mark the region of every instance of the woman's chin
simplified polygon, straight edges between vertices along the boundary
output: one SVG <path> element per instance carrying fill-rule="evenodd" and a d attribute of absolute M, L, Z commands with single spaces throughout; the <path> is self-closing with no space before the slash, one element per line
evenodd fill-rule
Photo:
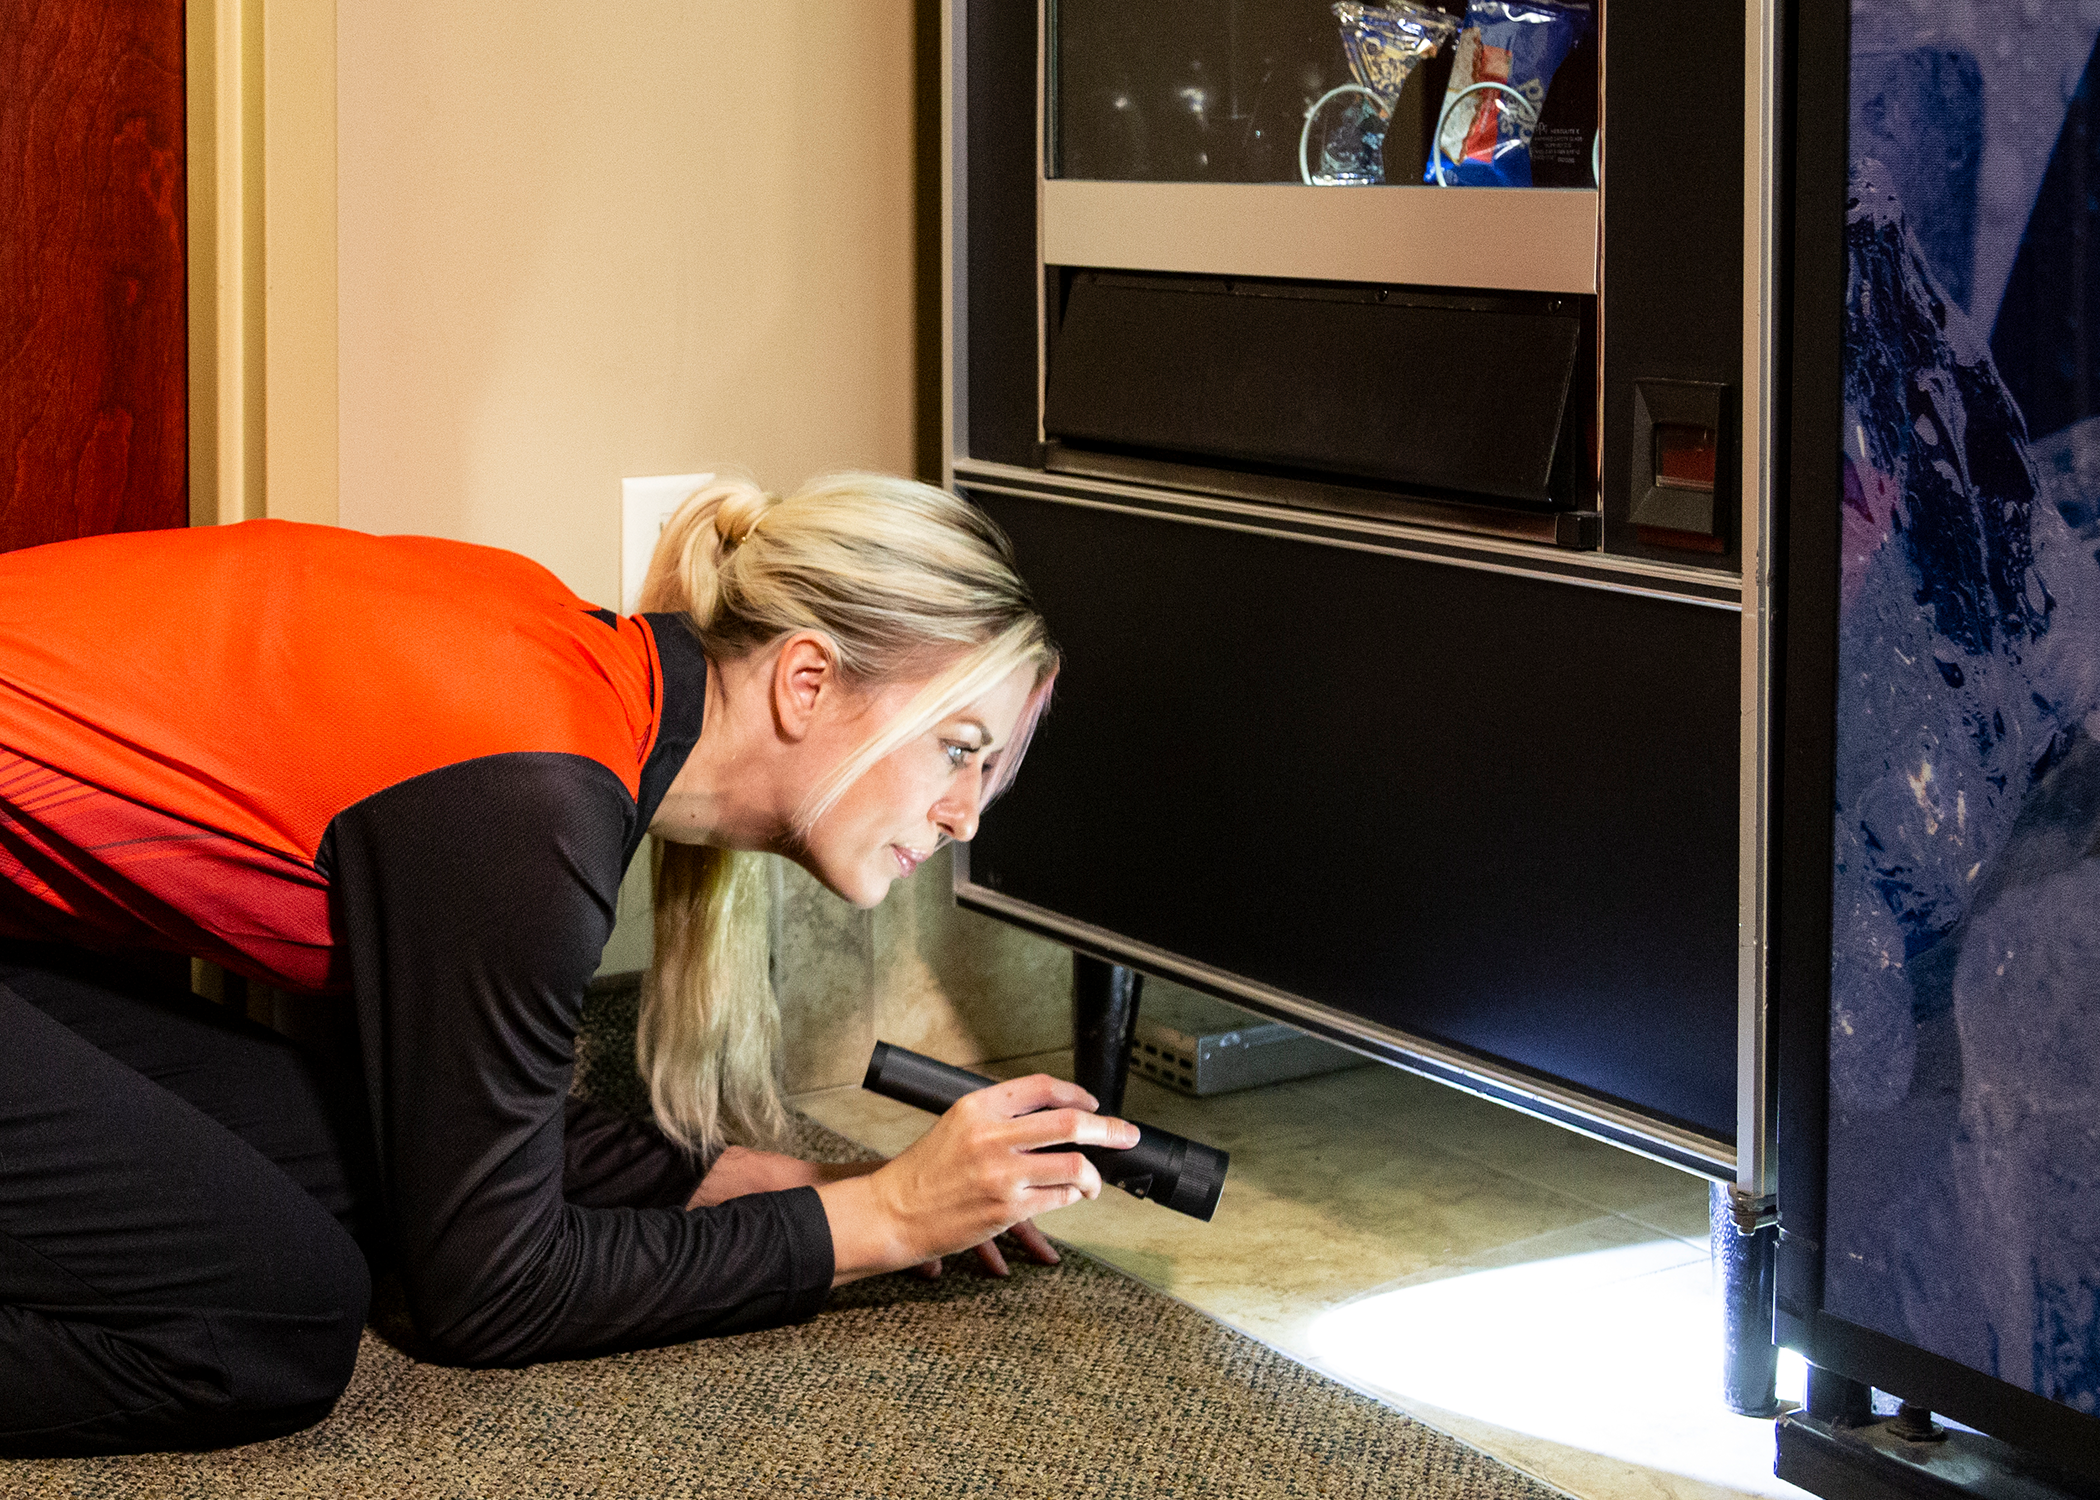
<path fill-rule="evenodd" d="M 888 893 L 890 881 L 885 879 L 864 879 L 854 883 L 851 887 L 833 887 L 834 891 L 855 907 L 866 910 L 871 910 L 881 905 Z"/>
<path fill-rule="evenodd" d="M 897 876 L 895 872 L 885 873 L 861 870 L 843 872 L 820 864 L 805 851 L 798 851 L 787 856 L 828 891 L 850 904 L 861 909 L 872 909 L 880 905 L 888 893 L 889 885 Z"/>
<path fill-rule="evenodd" d="M 844 879 L 834 879 L 820 872 L 817 877 L 833 893 L 857 908 L 871 910 L 881 905 L 886 897 L 893 882 L 901 877 L 894 873 L 869 872 L 863 871 Z"/>

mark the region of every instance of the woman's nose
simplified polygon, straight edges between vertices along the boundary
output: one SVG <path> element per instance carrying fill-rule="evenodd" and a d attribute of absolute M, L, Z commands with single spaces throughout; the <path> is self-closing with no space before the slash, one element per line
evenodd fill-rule
<path fill-rule="evenodd" d="M 947 837 L 956 842 L 970 842 L 978 828 L 981 784 L 973 777 L 967 789 L 959 788 L 943 797 L 933 808 L 933 821 Z"/>
<path fill-rule="evenodd" d="M 970 842 L 978 828 L 978 813 L 974 803 L 966 806 L 960 806 L 952 802 L 945 802 L 935 808 L 935 823 L 946 836 L 956 842 Z"/>

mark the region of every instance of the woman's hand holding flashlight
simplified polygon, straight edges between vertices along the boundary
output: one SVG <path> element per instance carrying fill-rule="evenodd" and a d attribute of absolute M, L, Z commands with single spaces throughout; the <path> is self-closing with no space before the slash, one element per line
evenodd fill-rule
<path fill-rule="evenodd" d="M 1000 1233 L 1043 1212 L 1097 1196 L 1102 1185 L 1098 1170 L 1079 1153 L 1040 1149 L 1069 1143 L 1128 1150 L 1140 1136 L 1133 1124 L 1092 1113 L 1098 1101 L 1078 1086 L 1039 1073 L 966 1094 L 945 1112 L 922 1140 L 872 1173 L 817 1186 L 833 1233 L 836 1283 L 921 1264 L 986 1243 Z"/>

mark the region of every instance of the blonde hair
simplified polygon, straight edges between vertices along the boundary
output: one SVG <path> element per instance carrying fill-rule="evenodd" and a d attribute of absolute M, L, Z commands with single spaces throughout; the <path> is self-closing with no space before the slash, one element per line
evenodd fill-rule
<path fill-rule="evenodd" d="M 858 688 L 926 677 L 911 701 L 823 778 L 795 814 L 795 833 L 807 832 L 871 766 L 1028 665 L 1034 668 L 1036 688 L 985 792 L 986 803 L 1011 784 L 1059 661 L 1003 533 L 982 512 L 946 490 L 884 475 L 846 473 L 820 478 L 785 499 L 769 496 L 745 479 L 714 479 L 690 496 L 663 529 L 640 596 L 643 611 L 683 611 L 693 623 L 711 662 L 733 661 L 804 629 L 827 639 L 843 682 Z M 776 1069 L 780 1025 L 771 979 L 765 855 L 658 840 L 655 855 L 655 950 L 643 989 L 636 1058 L 662 1130 L 689 1150 L 712 1154 L 729 1135 L 754 1146 L 777 1142 L 786 1125 Z"/>

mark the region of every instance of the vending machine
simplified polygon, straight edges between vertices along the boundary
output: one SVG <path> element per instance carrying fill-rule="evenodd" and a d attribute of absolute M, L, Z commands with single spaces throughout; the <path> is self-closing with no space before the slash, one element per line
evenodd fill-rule
<path fill-rule="evenodd" d="M 2100 436 L 2100 339 L 2084 333 L 2100 284 L 2100 168 L 2086 101 L 2100 11 L 1847 0 L 953 0 L 946 15 L 945 420 L 950 481 L 1007 529 L 1068 661 L 1023 778 L 955 864 L 957 901 L 1073 946 L 1088 973 L 1152 973 L 1712 1179 L 1746 1250 L 1731 1290 L 1742 1343 L 1806 1354 L 1815 1401 L 1782 1424 L 1781 1459 L 1810 1487 L 1905 1442 L 1970 1463 L 1989 1441 L 2073 1471 L 2100 1459 L 2100 964 L 2100 778 Z"/>
<path fill-rule="evenodd" d="M 1743 641 L 1756 588 L 1764 448 L 1744 435 L 1758 402 L 1745 365 L 1745 24 L 1741 7 L 1636 0 L 1368 6 L 1321 0 L 957 0 L 949 24 L 949 429 L 951 480 L 1008 530 L 1068 660 L 1028 772 L 957 864 L 960 902 L 1719 1179 L 1739 1176 Z"/>

